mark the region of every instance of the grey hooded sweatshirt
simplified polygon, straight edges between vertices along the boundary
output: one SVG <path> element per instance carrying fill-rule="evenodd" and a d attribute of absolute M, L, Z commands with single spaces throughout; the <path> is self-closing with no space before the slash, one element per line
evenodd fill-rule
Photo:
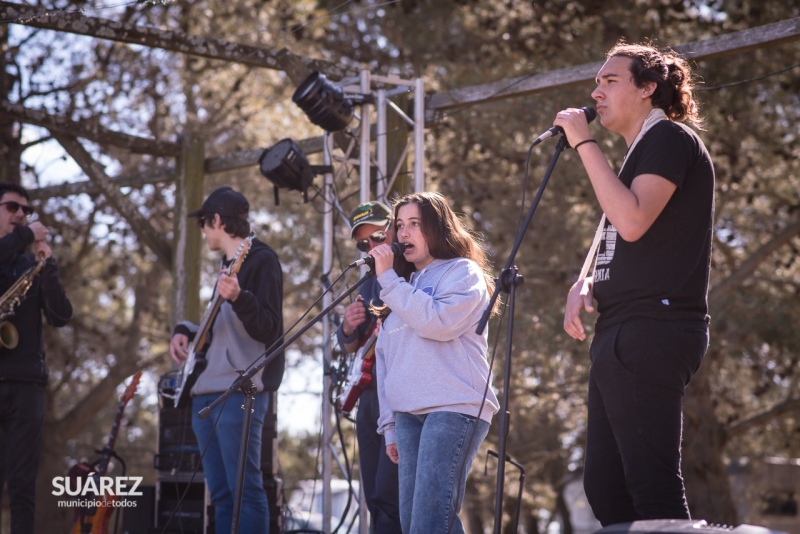
<path fill-rule="evenodd" d="M 377 377 L 380 409 L 378 432 L 384 435 L 387 445 L 395 443 L 395 412 L 405 412 L 418 415 L 441 411 L 460 413 L 480 418 L 490 423 L 493 415 L 500 408 L 497 399 L 490 386 L 481 410 L 486 383 L 491 379 L 486 357 L 488 332 L 479 335 L 474 332 L 490 298 L 481 268 L 473 261 L 463 257 L 447 260 L 436 259 L 421 271 L 413 273 L 409 284 L 391 268 L 377 276 L 381 287 L 380 299 L 391 309 L 391 314 L 383 321 L 376 346 Z"/>

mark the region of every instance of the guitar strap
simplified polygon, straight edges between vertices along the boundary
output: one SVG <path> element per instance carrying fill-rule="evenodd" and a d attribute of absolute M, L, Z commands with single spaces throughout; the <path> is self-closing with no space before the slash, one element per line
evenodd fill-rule
<path fill-rule="evenodd" d="M 605 226 L 606 220 L 606 216 L 604 212 L 597 227 L 593 241 L 588 251 L 579 275 L 578 280 L 584 279 L 588 275 L 590 268 L 594 272 L 596 264 L 598 250 Z M 654 108 L 648 115 L 644 122 L 640 131 L 626 152 L 623 162 L 618 173 L 618 177 L 621 174 L 628 157 L 633 151 L 635 147 L 642 138 L 646 132 L 661 120 L 669 120 L 662 108 Z"/>

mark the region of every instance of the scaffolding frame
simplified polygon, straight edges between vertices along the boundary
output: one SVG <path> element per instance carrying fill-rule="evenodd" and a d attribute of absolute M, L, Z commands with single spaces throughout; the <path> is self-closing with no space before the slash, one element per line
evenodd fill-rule
<path fill-rule="evenodd" d="M 413 174 L 414 192 L 423 191 L 425 186 L 424 173 L 424 149 L 425 103 L 424 84 L 421 78 L 406 80 L 394 75 L 380 76 L 371 74 L 369 70 L 362 70 L 358 79 L 343 80 L 341 85 L 345 95 L 359 97 L 361 112 L 359 134 L 359 158 L 357 162 L 349 158 L 352 146 L 347 149 L 339 169 L 324 174 L 323 198 L 326 206 L 334 209 L 324 209 L 323 230 L 323 273 L 330 273 L 333 267 L 334 213 L 339 213 L 349 227 L 349 222 L 335 195 L 334 187 L 335 179 L 349 165 L 358 165 L 360 182 L 359 204 L 372 200 L 371 173 L 375 167 L 377 176 L 374 198 L 385 203 L 412 143 L 414 157 Z M 323 532 L 331 532 L 332 502 L 331 486 L 333 467 L 332 461 L 334 454 L 332 421 L 333 409 L 328 393 L 333 383 L 328 372 L 331 366 L 333 353 L 333 335 L 337 330 L 330 317 L 322 319 L 323 389 L 321 412 L 322 426 L 322 468 L 323 490 L 322 498 Z M 413 134 L 407 142 L 394 169 L 387 175 L 387 120 L 389 111 L 394 112 L 413 128 Z M 413 117 L 411 117 L 390 100 L 392 96 L 413 90 L 414 100 Z M 369 516 L 363 492 L 363 484 L 359 486 L 359 533 L 368 534 Z M 323 164 L 330 167 L 333 163 L 333 138 L 330 132 L 325 132 L 323 149 Z M 376 130 L 374 155 L 373 157 L 371 132 L 374 113 Z M 323 296 L 323 308 L 330 305 L 335 297 L 329 292 Z M 361 265 L 361 276 L 365 274 L 368 267 Z"/>

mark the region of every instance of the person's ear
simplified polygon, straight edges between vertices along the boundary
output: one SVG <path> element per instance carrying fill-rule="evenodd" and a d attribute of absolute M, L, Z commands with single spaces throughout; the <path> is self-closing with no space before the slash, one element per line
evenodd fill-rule
<path fill-rule="evenodd" d="M 642 91 L 643 98 L 651 98 L 654 93 L 657 85 L 655 82 L 651 82 L 646 84 Z"/>

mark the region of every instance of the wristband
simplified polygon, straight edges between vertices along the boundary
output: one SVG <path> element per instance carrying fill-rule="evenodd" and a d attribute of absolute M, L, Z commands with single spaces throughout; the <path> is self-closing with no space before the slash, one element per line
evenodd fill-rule
<path fill-rule="evenodd" d="M 595 139 L 591 138 L 584 140 L 576 144 L 574 148 L 575 149 L 577 150 L 581 145 L 588 143 L 593 143 L 597 144 L 597 142 Z"/>

